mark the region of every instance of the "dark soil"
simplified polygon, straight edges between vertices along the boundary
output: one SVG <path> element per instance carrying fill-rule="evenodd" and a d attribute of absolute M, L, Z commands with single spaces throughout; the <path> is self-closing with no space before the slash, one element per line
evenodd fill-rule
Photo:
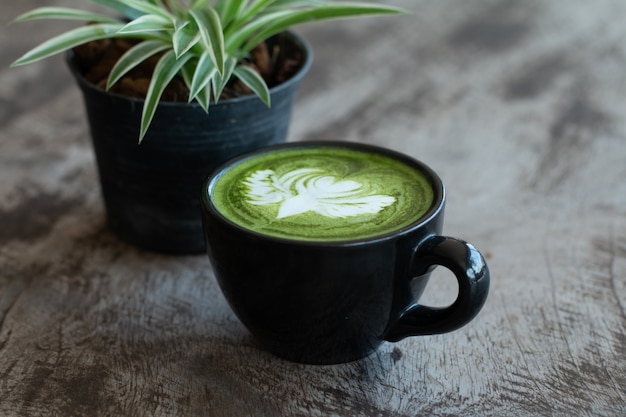
<path fill-rule="evenodd" d="M 299 70 L 303 63 L 305 58 L 301 52 L 295 48 L 287 48 L 283 37 L 279 35 L 255 47 L 242 63 L 257 70 L 270 88 L 287 80 Z M 104 89 L 110 72 L 116 62 L 126 51 L 139 42 L 139 40 L 122 38 L 89 42 L 74 49 L 75 58 L 86 79 Z M 152 73 L 161 54 L 157 54 L 145 61 L 127 74 L 111 87 L 110 91 L 130 97 L 145 98 L 149 86 Z M 184 102 L 188 101 L 189 91 L 182 78 L 176 77 L 168 86 L 162 96 L 161 101 L 177 101 Z M 239 80 L 233 79 L 225 88 L 219 99 L 223 99 L 252 94 L 252 91 Z"/>

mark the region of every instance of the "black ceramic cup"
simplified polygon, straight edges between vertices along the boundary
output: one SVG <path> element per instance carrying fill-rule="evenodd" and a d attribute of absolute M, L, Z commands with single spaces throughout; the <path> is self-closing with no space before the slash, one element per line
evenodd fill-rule
<path fill-rule="evenodd" d="M 234 159 L 217 169 L 205 182 L 201 191 L 202 215 L 207 250 L 218 282 L 233 311 L 252 334 L 266 349 L 278 356 L 296 362 L 315 364 L 331 364 L 353 361 L 371 354 L 383 341 L 395 342 L 410 336 L 429 335 L 451 332 L 469 323 L 483 307 L 489 290 L 489 270 L 484 258 L 475 247 L 463 240 L 442 236 L 443 215 L 446 197 L 442 181 L 429 167 L 411 157 L 386 149 L 357 143 L 335 142 L 330 144 L 389 156 L 419 170 L 428 178 L 434 193 L 434 200 L 427 212 L 411 224 L 396 231 L 363 239 L 325 242 L 288 239 L 254 232 L 231 221 L 217 210 L 211 195 L 214 183 L 222 174 L 242 160 L 264 153 L 287 148 L 321 146 L 330 142 L 301 142 L 268 147 Z M 419 298 L 426 286 L 431 272 L 438 264 L 454 272 L 458 285 L 458 297 L 449 307 L 433 308 L 419 304 Z"/>

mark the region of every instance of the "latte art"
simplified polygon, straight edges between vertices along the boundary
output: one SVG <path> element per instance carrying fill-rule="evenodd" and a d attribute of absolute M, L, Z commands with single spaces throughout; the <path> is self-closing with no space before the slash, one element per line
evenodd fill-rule
<path fill-rule="evenodd" d="M 428 211 L 433 203 L 434 193 L 429 180 L 421 171 L 401 161 L 380 153 L 340 146 L 317 146 L 288 147 L 257 154 L 238 161 L 212 181 L 209 190 L 213 204 L 222 215 L 240 226 L 263 234 L 290 239 L 317 241 L 337 241 L 361 239 L 378 236 L 401 229 L 416 221 Z"/>
<path fill-rule="evenodd" d="M 279 178 L 273 170 L 261 170 L 254 173 L 243 183 L 249 187 L 248 202 L 257 205 L 266 205 L 279 204 L 276 219 L 297 215 L 311 211 L 323 216 L 331 218 L 343 218 L 367 214 L 375 214 L 396 201 L 394 197 L 383 195 L 368 195 L 362 184 L 351 180 L 338 180 L 332 176 L 324 176 L 322 169 L 304 168 L 288 172 Z"/>

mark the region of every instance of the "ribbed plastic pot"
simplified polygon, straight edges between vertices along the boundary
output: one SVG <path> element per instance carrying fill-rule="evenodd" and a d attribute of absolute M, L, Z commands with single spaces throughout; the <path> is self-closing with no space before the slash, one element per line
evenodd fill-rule
<path fill-rule="evenodd" d="M 224 100 L 210 106 L 208 115 L 197 103 L 161 102 L 142 144 L 137 141 L 143 104 L 142 100 L 105 92 L 85 79 L 69 53 L 66 58 L 82 93 L 90 126 L 108 224 L 111 230 L 122 239 L 140 248 L 171 254 L 197 254 L 206 252 L 200 214 L 200 188 L 203 181 L 218 165 L 235 156 L 261 147 L 286 141 L 296 91 L 312 60 L 311 48 L 305 40 L 290 31 L 280 35 L 285 36 L 288 47 L 299 48 L 305 58 L 301 69 L 289 80 L 271 89 L 271 107 L 267 107 L 259 98 L 253 95 Z"/>

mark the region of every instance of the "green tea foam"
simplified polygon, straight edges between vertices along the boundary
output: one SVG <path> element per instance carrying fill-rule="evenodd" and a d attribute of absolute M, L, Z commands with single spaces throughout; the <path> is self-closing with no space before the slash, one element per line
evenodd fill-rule
<path fill-rule="evenodd" d="M 317 241 L 338 241 L 368 238 L 392 232 L 407 226 L 422 217 L 432 205 L 434 196 L 432 187 L 428 179 L 422 172 L 394 158 L 374 152 L 338 146 L 323 145 L 313 147 L 287 148 L 259 154 L 243 159 L 224 172 L 212 183 L 211 198 L 218 211 L 227 218 L 243 227 L 263 234 L 290 239 Z"/>

